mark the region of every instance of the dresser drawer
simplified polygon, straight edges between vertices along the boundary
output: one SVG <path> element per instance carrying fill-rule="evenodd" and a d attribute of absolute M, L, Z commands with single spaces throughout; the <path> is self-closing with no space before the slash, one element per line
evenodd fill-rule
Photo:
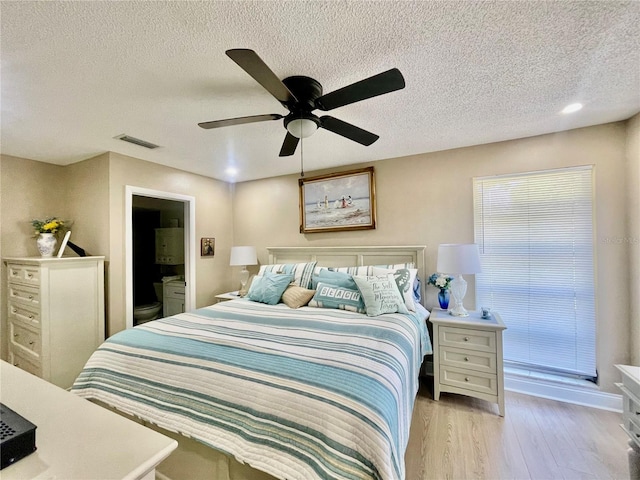
<path fill-rule="evenodd" d="M 464 349 L 468 349 L 496 353 L 496 335 L 494 331 L 488 331 L 467 329 L 447 326 L 441 326 L 439 329 L 439 344 L 442 346 L 454 347 Z"/>
<path fill-rule="evenodd" d="M 442 384 L 491 395 L 496 395 L 498 391 L 497 384 L 497 376 L 494 374 L 490 374 L 441 365 L 440 368 L 440 383 Z"/>
<path fill-rule="evenodd" d="M 20 354 L 12 349 L 10 349 L 9 356 L 9 363 L 30 373 L 37 376 L 42 377 L 42 371 L 41 366 L 39 361 L 30 359 L 25 355 Z"/>
<path fill-rule="evenodd" d="M 497 370 L 497 357 L 495 353 L 484 352 L 480 351 L 451 348 L 452 347 L 440 347 L 440 364 L 466 369 L 483 372 L 491 374 L 495 374 Z"/>
<path fill-rule="evenodd" d="M 8 304 L 8 318 L 11 320 L 16 320 L 33 326 L 40 329 L 40 313 L 38 308 L 34 306 L 23 305 L 17 302 L 9 301 Z"/>
<path fill-rule="evenodd" d="M 634 442 L 640 447 L 640 426 L 633 422 L 626 420 L 623 424 L 623 428 Z"/>
<path fill-rule="evenodd" d="M 40 306 L 40 292 L 38 287 L 32 287 L 11 282 L 8 286 L 8 300 L 25 304 L 36 306 Z"/>
<path fill-rule="evenodd" d="M 39 357 L 41 352 L 41 345 L 40 334 L 16 323 L 9 321 L 9 327 L 10 341 L 13 347 L 23 348 L 33 355 Z"/>
<path fill-rule="evenodd" d="M 9 264 L 7 270 L 8 280 L 25 284 L 39 286 L 40 284 L 40 270 L 38 267 L 25 265 L 13 264 Z"/>

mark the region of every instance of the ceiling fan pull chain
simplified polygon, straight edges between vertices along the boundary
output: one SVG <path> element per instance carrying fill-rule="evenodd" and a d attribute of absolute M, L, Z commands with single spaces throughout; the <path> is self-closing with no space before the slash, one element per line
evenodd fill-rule
<path fill-rule="evenodd" d="M 301 177 L 304 177 L 304 171 L 303 154 L 303 147 L 304 143 L 303 139 L 300 139 L 300 144 L 301 162 Z"/>

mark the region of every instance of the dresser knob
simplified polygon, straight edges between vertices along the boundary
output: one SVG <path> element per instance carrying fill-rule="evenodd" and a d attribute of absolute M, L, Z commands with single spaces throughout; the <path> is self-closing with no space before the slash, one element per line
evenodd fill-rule
<path fill-rule="evenodd" d="M 27 278 L 31 278 L 34 276 L 30 273 L 28 273 L 27 276 Z"/>
<path fill-rule="evenodd" d="M 31 313 L 29 316 L 29 319 L 33 319 L 34 317 L 33 313 L 32 315 Z"/>
<path fill-rule="evenodd" d="M 17 309 L 13 308 L 12 311 L 12 313 L 15 313 L 13 314 L 17 313 Z"/>
<path fill-rule="evenodd" d="M 464 339 L 462 339 L 466 342 L 469 341 L 469 337 L 464 337 Z"/>
<path fill-rule="evenodd" d="M 29 344 L 31 346 L 33 346 L 35 342 L 34 341 L 30 341 Z"/>
<path fill-rule="evenodd" d="M 31 300 L 33 299 L 33 295 L 29 295 L 28 297 L 30 301 Z"/>
<path fill-rule="evenodd" d="M 464 357 L 464 361 L 467 362 L 469 361 L 469 357 Z"/>
<path fill-rule="evenodd" d="M 17 333 L 15 333 L 13 334 L 14 338 L 20 337 L 19 336 L 19 334 Z"/>
<path fill-rule="evenodd" d="M 469 382 L 470 381 L 469 377 L 465 377 L 465 382 Z"/>

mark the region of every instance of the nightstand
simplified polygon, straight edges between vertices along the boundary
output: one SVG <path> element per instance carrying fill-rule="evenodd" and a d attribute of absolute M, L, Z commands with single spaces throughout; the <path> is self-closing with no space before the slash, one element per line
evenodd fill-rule
<path fill-rule="evenodd" d="M 219 294 L 215 296 L 217 303 L 230 300 L 242 298 L 239 294 L 239 291 L 233 291 L 231 292 L 230 292 Z"/>
<path fill-rule="evenodd" d="M 479 312 L 469 312 L 469 317 L 455 317 L 440 309 L 432 309 L 429 319 L 433 326 L 434 400 L 438 401 L 442 391 L 475 397 L 498 404 L 500 417 L 505 415 L 502 331 L 506 328 L 499 315 L 493 311 L 489 319 L 483 319 Z"/>

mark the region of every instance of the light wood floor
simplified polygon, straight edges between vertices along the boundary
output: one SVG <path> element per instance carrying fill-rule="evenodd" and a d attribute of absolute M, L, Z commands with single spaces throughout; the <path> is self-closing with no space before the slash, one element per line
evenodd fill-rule
<path fill-rule="evenodd" d="M 464 396 L 443 393 L 438 403 L 432 400 L 431 386 L 427 379 L 422 384 L 416 403 L 406 457 L 407 472 L 406 480 L 449 479 L 568 479 L 629 479 L 627 459 L 627 436 L 620 427 L 621 414 L 519 394 L 506 392 L 506 414 L 504 418 L 498 416 L 497 405 Z"/>

